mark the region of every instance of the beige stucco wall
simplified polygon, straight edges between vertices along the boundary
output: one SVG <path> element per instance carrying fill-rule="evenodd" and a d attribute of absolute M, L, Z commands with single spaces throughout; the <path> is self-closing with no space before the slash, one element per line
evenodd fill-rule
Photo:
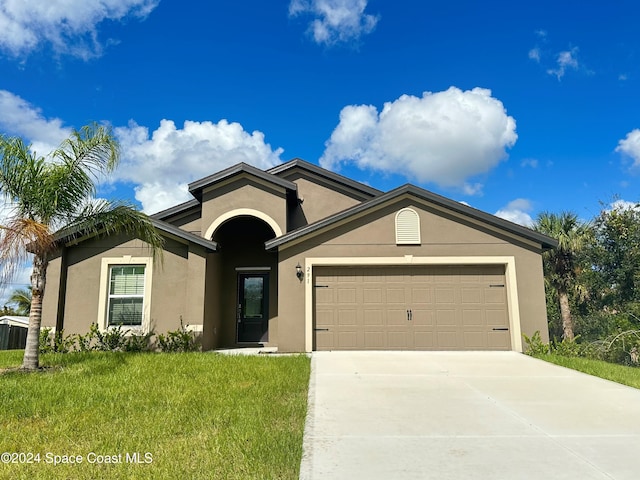
<path fill-rule="evenodd" d="M 454 217 L 450 214 L 409 199 L 401 199 L 394 204 L 360 218 L 347 225 L 339 227 L 279 252 L 279 292 L 287 292 L 280 297 L 278 347 L 280 351 L 305 351 L 305 285 L 294 276 L 296 263 L 305 264 L 305 258 L 330 257 L 403 257 L 407 255 L 426 257 L 490 257 L 514 257 L 515 261 L 521 332 L 530 336 L 539 329 L 545 342 L 548 337 L 541 255 L 538 248 L 505 234 L 493 231 Z M 398 246 L 395 242 L 395 215 L 398 210 L 407 206 L 414 208 L 420 215 L 422 244 L 418 246 Z"/>
<path fill-rule="evenodd" d="M 304 225 L 312 223 L 353 206 L 361 202 L 363 197 L 358 198 L 317 183 L 317 181 L 311 181 L 305 177 L 289 178 L 296 183 L 298 187 L 298 197 L 303 200 L 297 212 L 292 212 L 292 217 L 290 221 L 291 230 Z"/>
<path fill-rule="evenodd" d="M 204 320 L 206 256 L 202 247 L 193 246 L 190 251 L 189 246 L 166 238 L 163 259 L 153 264 L 152 285 L 152 292 L 150 300 L 150 318 L 151 326 L 156 333 L 179 329 L 181 316 L 185 325 L 202 325 Z M 66 300 L 64 308 L 64 330 L 66 334 L 87 332 L 91 323 L 99 321 L 98 300 L 103 292 L 100 292 L 100 278 L 103 258 L 130 256 L 135 257 L 150 257 L 151 253 L 144 243 L 136 239 L 132 240 L 122 236 L 116 236 L 104 239 L 91 239 L 67 250 L 67 265 Z M 54 280 L 60 278 L 60 262 L 57 258 L 52 263 L 53 270 L 45 294 L 43 309 L 44 324 L 48 326 L 55 325 L 58 284 Z"/>
<path fill-rule="evenodd" d="M 249 178 L 242 176 L 224 185 L 217 185 L 215 189 L 203 192 L 201 228 L 203 236 L 212 224 L 221 216 L 238 209 L 248 209 L 263 213 L 275 221 L 282 232 L 286 232 L 287 220 L 286 194 L 283 189 L 273 188 L 269 185 L 264 185 Z"/>

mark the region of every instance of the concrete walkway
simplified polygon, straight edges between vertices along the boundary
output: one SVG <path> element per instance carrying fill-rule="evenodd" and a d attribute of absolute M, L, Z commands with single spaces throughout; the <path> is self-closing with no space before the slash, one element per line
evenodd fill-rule
<path fill-rule="evenodd" d="M 640 391 L 556 366 L 513 352 L 318 352 L 313 354 L 308 414 L 304 437 L 304 450 L 300 478 L 304 480 L 332 479 L 456 479 L 640 479 Z"/>

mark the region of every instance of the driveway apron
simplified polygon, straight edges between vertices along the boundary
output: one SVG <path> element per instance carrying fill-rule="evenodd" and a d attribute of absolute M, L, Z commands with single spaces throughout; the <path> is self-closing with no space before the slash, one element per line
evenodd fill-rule
<path fill-rule="evenodd" d="M 631 388 L 557 366 L 514 352 L 314 352 L 300 478 L 304 480 L 335 479 L 580 479 L 640 479 L 640 390 Z"/>

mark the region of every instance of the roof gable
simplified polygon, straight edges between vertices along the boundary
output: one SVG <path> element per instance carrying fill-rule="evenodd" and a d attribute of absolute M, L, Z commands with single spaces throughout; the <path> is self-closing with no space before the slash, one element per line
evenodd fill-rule
<path fill-rule="evenodd" d="M 189 192 L 199 201 L 202 201 L 202 196 L 203 190 L 207 188 L 241 174 L 246 174 L 257 178 L 263 181 L 291 192 L 295 192 L 297 188 L 296 184 L 287 180 L 283 179 L 252 166 L 245 163 L 239 163 L 221 171 L 193 182 L 188 185 Z"/>
<path fill-rule="evenodd" d="M 377 196 L 384 192 L 336 173 L 330 171 L 296 157 L 295 159 L 267 170 L 266 172 L 275 176 L 288 178 L 297 171 L 306 173 L 321 179 L 327 184 L 332 185 L 335 190 L 349 191 L 352 195 L 356 195 L 363 200 Z"/>
<path fill-rule="evenodd" d="M 300 228 L 265 243 L 267 250 L 291 244 L 350 221 L 368 212 L 384 206 L 404 196 L 409 196 L 432 204 L 456 214 L 466 217 L 474 221 L 483 223 L 492 228 L 506 232 L 541 245 L 543 250 L 557 247 L 557 240 L 530 229 L 479 210 L 415 186 L 407 184 L 343 211 L 309 225 Z"/>

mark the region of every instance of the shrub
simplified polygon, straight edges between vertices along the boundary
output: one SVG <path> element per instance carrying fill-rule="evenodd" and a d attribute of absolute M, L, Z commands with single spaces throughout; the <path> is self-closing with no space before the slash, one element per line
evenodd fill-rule
<path fill-rule="evenodd" d="M 158 337 L 158 342 L 161 352 L 190 352 L 199 350 L 199 345 L 193 332 L 188 331 L 183 323 L 182 317 L 180 317 L 180 329 L 175 331 L 170 331 L 165 334 L 167 335 L 159 334 Z"/>
<path fill-rule="evenodd" d="M 574 339 L 570 340 L 566 339 L 566 338 L 561 341 L 554 341 L 551 346 L 551 352 L 563 356 L 570 357 L 574 357 L 581 356 L 582 352 L 581 344 L 576 342 L 580 336 L 576 336 Z"/>
<path fill-rule="evenodd" d="M 540 331 L 536 331 L 532 336 L 533 337 L 529 337 L 523 333 L 523 337 L 527 346 L 524 352 L 528 355 L 534 356 L 548 354 L 550 350 L 550 346 L 542 341 Z"/>
<path fill-rule="evenodd" d="M 39 350 L 41 354 L 46 353 L 50 353 L 54 351 L 54 346 L 52 342 L 51 328 L 45 327 L 46 328 L 41 328 L 39 338 Z"/>

